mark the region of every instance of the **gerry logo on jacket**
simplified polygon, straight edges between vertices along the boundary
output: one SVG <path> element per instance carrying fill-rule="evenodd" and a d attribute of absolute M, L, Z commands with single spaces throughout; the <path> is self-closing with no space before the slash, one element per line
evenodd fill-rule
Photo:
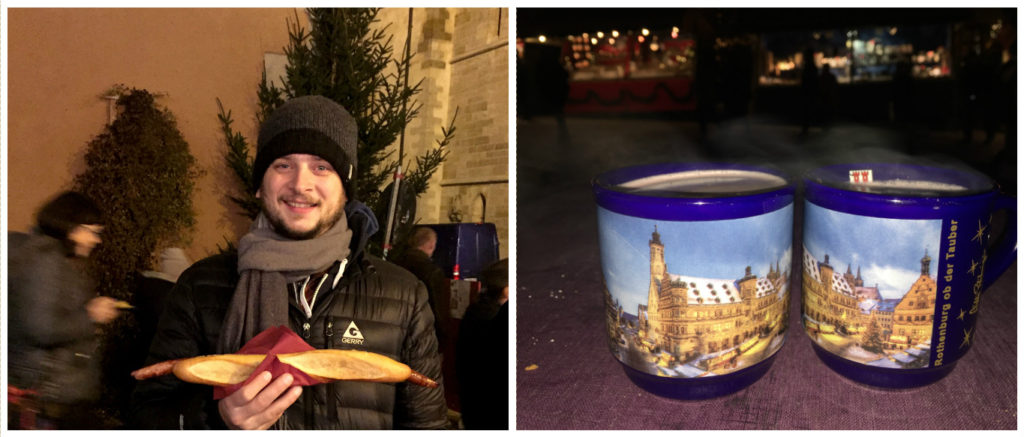
<path fill-rule="evenodd" d="M 362 335 L 360 330 L 352 320 L 342 336 L 342 342 L 348 344 L 362 345 L 364 342 L 364 338 Z"/>

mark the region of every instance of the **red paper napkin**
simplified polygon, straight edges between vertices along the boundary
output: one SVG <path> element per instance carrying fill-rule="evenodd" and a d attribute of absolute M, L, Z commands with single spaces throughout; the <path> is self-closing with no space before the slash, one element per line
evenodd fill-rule
<path fill-rule="evenodd" d="M 277 354 L 291 353 L 308 351 L 314 349 L 287 327 L 282 325 L 265 330 L 248 341 L 236 354 L 266 354 L 267 356 L 244 382 L 234 385 L 214 388 L 214 399 L 219 400 L 231 394 L 249 382 L 264 371 L 271 371 L 272 380 L 287 373 L 292 375 L 294 379 L 291 386 L 303 386 L 314 385 L 320 382 L 299 370 L 278 360 Z"/>

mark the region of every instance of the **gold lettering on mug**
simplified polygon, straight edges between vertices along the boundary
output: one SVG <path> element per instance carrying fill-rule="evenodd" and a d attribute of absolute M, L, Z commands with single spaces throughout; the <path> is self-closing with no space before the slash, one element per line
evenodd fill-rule
<path fill-rule="evenodd" d="M 943 301 L 941 315 L 939 319 L 937 344 L 935 350 L 935 357 L 934 366 L 939 366 L 943 364 L 946 340 L 947 326 L 951 304 L 947 302 L 952 298 L 952 286 L 946 285 L 942 290 L 942 297 Z M 954 220 L 950 220 L 950 226 L 949 233 L 946 238 L 948 243 L 948 248 L 944 259 L 949 260 L 955 257 L 955 251 L 957 240 L 958 221 Z M 946 263 L 943 278 L 947 283 L 952 282 L 954 277 L 954 263 Z"/>
<path fill-rule="evenodd" d="M 950 233 L 947 237 L 949 244 L 945 258 L 947 260 L 952 259 L 955 255 L 957 232 L 957 221 L 951 219 Z"/>
<path fill-rule="evenodd" d="M 987 251 L 982 253 L 981 263 L 977 265 L 980 266 L 977 276 L 975 277 L 972 289 L 973 295 L 972 307 L 968 313 L 972 315 L 978 312 L 980 305 L 980 299 L 982 291 L 985 266 L 985 262 L 987 259 Z"/>
<path fill-rule="evenodd" d="M 942 305 L 942 309 L 939 327 L 938 342 L 936 349 L 936 358 L 934 362 L 935 367 L 943 364 L 944 352 L 948 317 L 948 313 L 951 307 L 951 304 L 947 303 Z"/>

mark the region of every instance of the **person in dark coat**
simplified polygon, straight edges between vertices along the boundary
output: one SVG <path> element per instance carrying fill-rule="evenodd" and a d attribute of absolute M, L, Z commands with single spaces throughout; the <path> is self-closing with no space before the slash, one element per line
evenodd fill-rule
<path fill-rule="evenodd" d="M 435 318 L 435 327 L 440 345 L 449 340 L 450 335 L 445 328 L 450 320 L 450 302 L 449 295 L 450 281 L 439 266 L 433 262 L 432 258 L 437 242 L 437 233 L 428 226 L 416 226 L 407 241 L 408 249 L 391 261 L 412 273 L 426 285 L 429 294 L 430 302 Z"/>
<path fill-rule="evenodd" d="M 819 97 L 820 90 L 818 73 L 814 58 L 814 53 L 812 49 L 806 48 L 802 53 L 803 59 L 803 63 L 801 71 L 800 94 L 801 116 L 801 135 L 807 135 L 810 126 L 814 121 L 816 117 L 815 110 Z"/>
<path fill-rule="evenodd" d="M 16 236 L 9 261 L 8 292 L 9 299 L 8 380 L 9 404 L 9 418 L 12 429 L 54 428 L 59 429 L 94 429 L 95 417 L 90 417 L 91 408 L 100 395 L 100 359 L 98 352 L 97 326 L 111 322 L 118 316 L 117 301 L 109 297 L 96 297 L 93 282 L 85 272 L 85 260 L 102 240 L 103 221 L 99 209 L 88 197 L 76 192 L 64 192 L 45 204 L 37 214 L 37 226 L 33 233 Z"/>
<path fill-rule="evenodd" d="M 161 263 L 159 271 L 142 271 L 138 278 L 136 289 L 133 296 L 134 311 L 138 325 L 138 330 L 134 348 L 134 355 L 132 361 L 132 369 L 143 367 L 152 340 L 155 334 L 158 321 L 163 311 L 167 297 L 181 274 L 191 263 L 183 249 L 175 247 L 169 247 L 160 252 Z"/>
<path fill-rule="evenodd" d="M 146 363 L 211 354 L 235 353 L 255 335 L 277 326 L 287 326 L 315 349 L 356 349 L 388 356 L 442 384 L 441 369 L 427 290 L 411 273 L 364 252 L 368 239 L 379 227 L 370 209 L 354 199 L 353 178 L 356 173 L 357 124 L 351 115 L 336 102 L 321 96 L 300 96 L 283 103 L 263 122 L 258 136 L 252 186 L 262 207 L 249 232 L 241 238 L 234 253 L 218 254 L 199 261 L 183 273 L 168 297 Z M 215 401 L 213 387 L 184 382 L 171 375 L 140 381 L 133 395 L 133 423 L 136 427 L 182 429 L 442 429 L 448 422 L 443 387 L 427 388 L 404 382 L 395 384 L 348 381 L 299 386 L 289 372 L 275 377 L 265 371 L 237 390 Z"/>
<path fill-rule="evenodd" d="M 502 430 L 508 428 L 508 322 L 508 258 L 489 265 L 481 274 L 483 289 L 478 300 L 468 307 L 460 325 L 456 349 L 456 373 L 458 381 L 462 420 L 466 429 Z"/>

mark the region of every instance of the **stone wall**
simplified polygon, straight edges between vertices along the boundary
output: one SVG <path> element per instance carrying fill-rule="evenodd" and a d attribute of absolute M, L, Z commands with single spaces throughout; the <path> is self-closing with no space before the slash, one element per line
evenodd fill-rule
<path fill-rule="evenodd" d="M 508 63 L 508 10 L 496 8 L 449 8 L 433 9 L 413 8 L 412 48 L 415 56 L 410 72 L 411 81 L 422 80 L 418 101 L 421 105 L 419 115 L 407 128 L 404 145 L 406 171 L 414 162 L 414 157 L 436 146 L 443 136 L 441 128 L 447 127 L 454 117 L 456 130 L 447 160 L 431 181 L 429 190 L 418 198 L 416 219 L 422 224 L 484 221 L 495 224 L 498 232 L 501 257 L 508 257 L 509 228 Z M 396 55 L 404 48 L 409 19 L 409 9 L 383 9 L 378 17 L 393 35 Z M 392 147 L 398 156 L 398 143 Z"/>

